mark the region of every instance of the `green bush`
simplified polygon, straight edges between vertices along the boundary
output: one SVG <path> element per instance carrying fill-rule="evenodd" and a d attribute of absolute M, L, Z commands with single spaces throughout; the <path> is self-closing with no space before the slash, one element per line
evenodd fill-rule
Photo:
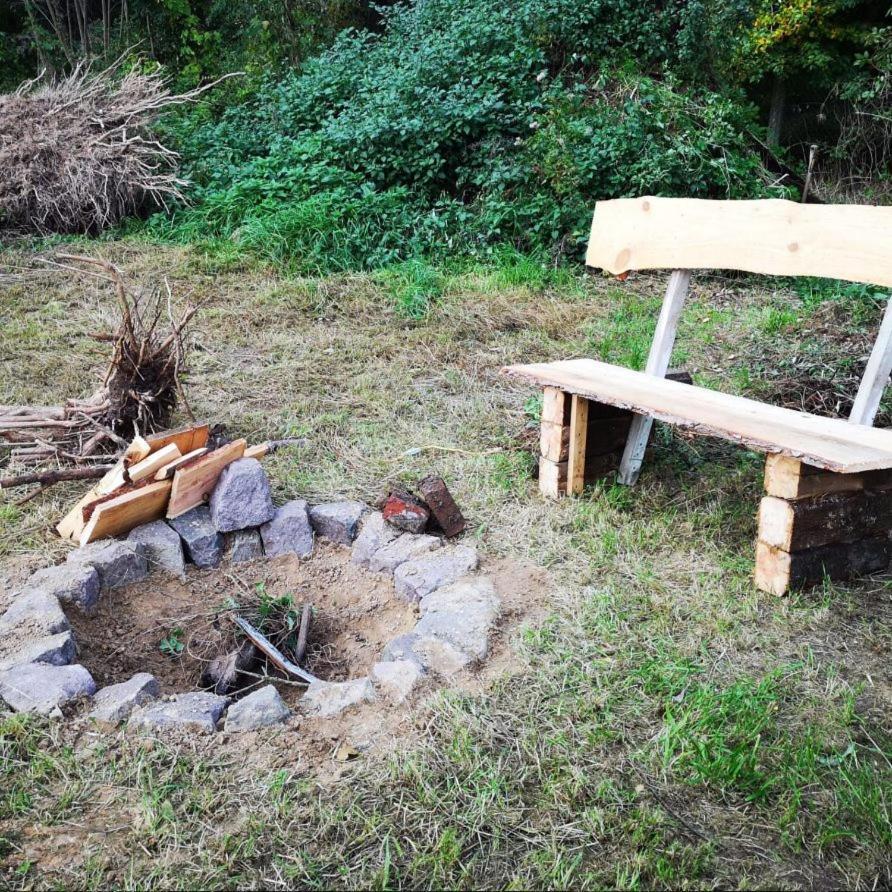
<path fill-rule="evenodd" d="M 756 196 L 768 193 L 767 180 L 745 134 L 755 123 L 749 106 L 704 89 L 683 89 L 659 72 L 669 63 L 678 23 L 672 4 L 656 9 L 633 2 L 580 4 L 566 0 L 524 0 L 516 5 L 487 0 L 429 0 L 390 9 L 381 34 L 348 31 L 299 71 L 261 84 L 254 97 L 213 122 L 180 121 L 176 130 L 193 188 L 193 207 L 152 222 L 152 228 L 176 238 L 223 236 L 274 261 L 313 271 L 379 265 L 415 256 L 448 253 L 479 254 L 505 242 L 522 251 L 579 252 L 596 199 L 644 193 L 710 196 Z"/>

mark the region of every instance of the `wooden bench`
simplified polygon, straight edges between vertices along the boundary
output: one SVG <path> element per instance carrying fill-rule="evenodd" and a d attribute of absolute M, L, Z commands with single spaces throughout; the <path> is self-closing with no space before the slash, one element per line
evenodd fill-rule
<path fill-rule="evenodd" d="M 802 205 L 784 201 L 711 201 L 646 197 L 602 202 L 596 205 L 586 264 L 622 276 L 630 270 L 672 269 L 644 373 L 588 359 L 508 366 L 504 372 L 544 387 L 540 442 L 540 490 L 549 497 L 580 493 L 586 483 L 617 469 L 620 483 L 636 483 L 654 419 L 705 435 L 721 437 L 766 454 L 765 494 L 759 510 L 755 577 L 758 588 L 777 594 L 830 577 L 840 579 L 888 568 L 892 551 L 892 431 L 871 427 L 892 366 L 892 300 L 887 307 L 848 421 L 826 418 L 665 379 L 693 268 L 728 269 L 788 276 L 814 276 L 892 286 L 892 208 Z"/>

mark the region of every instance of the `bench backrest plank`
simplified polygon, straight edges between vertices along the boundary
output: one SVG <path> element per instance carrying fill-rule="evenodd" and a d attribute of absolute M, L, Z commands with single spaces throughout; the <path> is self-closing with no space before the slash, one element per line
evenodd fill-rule
<path fill-rule="evenodd" d="M 619 275 L 630 270 L 657 269 L 727 269 L 788 276 L 813 276 L 892 286 L 892 207 L 849 205 L 810 205 L 781 200 L 730 201 L 645 197 L 597 202 L 585 264 Z"/>

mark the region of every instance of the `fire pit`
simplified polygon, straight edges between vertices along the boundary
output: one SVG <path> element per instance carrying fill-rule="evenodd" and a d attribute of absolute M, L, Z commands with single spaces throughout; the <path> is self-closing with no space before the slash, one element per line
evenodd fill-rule
<path fill-rule="evenodd" d="M 273 508 L 267 478 L 257 459 L 243 457 L 225 469 L 208 502 L 168 521 L 154 521 L 133 530 L 126 540 L 101 540 L 71 552 L 66 563 L 37 572 L 25 583 L 0 621 L 0 696 L 15 710 L 88 717 L 101 724 L 141 729 L 240 730 L 287 722 L 295 712 L 324 719 L 366 702 L 401 703 L 422 687 L 439 683 L 485 659 L 501 603 L 489 578 L 479 573 L 476 549 L 435 536 L 401 531 L 361 502 L 341 502 L 312 506 L 299 499 Z M 264 641 L 276 646 L 286 661 L 270 659 Z M 304 653 L 300 646 L 301 620 L 310 622 Z M 250 646 L 243 629 L 256 630 L 261 647 Z M 308 684 L 285 666 L 293 664 L 314 680 Z"/>

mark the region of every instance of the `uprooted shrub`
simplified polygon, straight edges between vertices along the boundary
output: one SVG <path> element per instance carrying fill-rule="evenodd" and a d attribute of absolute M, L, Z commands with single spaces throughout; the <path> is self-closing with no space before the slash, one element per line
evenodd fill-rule
<path fill-rule="evenodd" d="M 96 233 L 129 216 L 181 197 L 180 189 L 186 184 L 177 174 L 177 154 L 163 145 L 152 133 L 151 126 L 165 109 L 194 100 L 205 88 L 178 95 L 172 94 L 161 72 L 144 73 L 134 70 L 122 73 L 120 61 L 98 72 L 83 64 L 62 80 L 49 82 L 40 77 L 24 83 L 14 92 L 0 97 L 0 228 L 40 233 Z"/>

